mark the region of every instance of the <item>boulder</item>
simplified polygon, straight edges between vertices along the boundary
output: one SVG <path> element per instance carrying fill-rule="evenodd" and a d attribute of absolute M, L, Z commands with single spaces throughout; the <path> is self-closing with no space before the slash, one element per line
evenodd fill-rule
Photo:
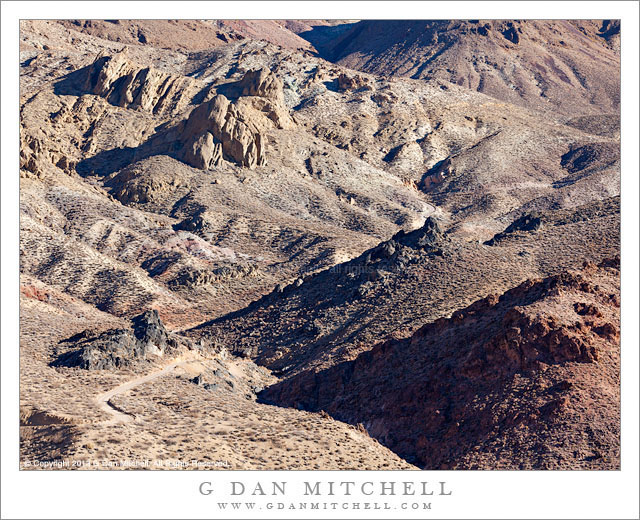
<path fill-rule="evenodd" d="M 284 87 L 282 81 L 274 74 L 269 70 L 264 68 L 247 72 L 243 78 L 239 81 L 237 85 L 240 96 L 256 96 L 268 99 L 280 105 L 284 105 Z"/>
<path fill-rule="evenodd" d="M 338 77 L 338 89 L 341 91 L 348 91 L 357 90 L 361 88 L 369 85 L 369 78 L 359 75 L 350 76 L 342 72 Z"/>
<path fill-rule="evenodd" d="M 190 146 L 188 143 L 184 145 L 184 161 L 193 166 L 200 169 L 207 170 L 220 164 L 223 158 L 222 143 L 216 140 L 211 133 L 207 131 L 194 139 Z"/>
<path fill-rule="evenodd" d="M 234 105 L 246 120 L 251 120 L 255 127 L 262 130 L 275 126 L 281 129 L 293 128 L 295 125 L 285 102 L 283 81 L 269 70 L 265 68 L 248 71 L 242 79 L 235 83 L 225 85 L 223 91 L 233 98 L 237 98 Z"/>

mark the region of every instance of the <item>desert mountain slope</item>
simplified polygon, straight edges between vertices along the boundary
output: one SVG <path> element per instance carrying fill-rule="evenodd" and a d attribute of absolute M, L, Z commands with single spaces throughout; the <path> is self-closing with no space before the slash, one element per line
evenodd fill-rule
<path fill-rule="evenodd" d="M 570 211 L 560 210 L 539 214 L 531 225 L 521 225 L 522 217 L 506 228 L 494 246 L 467 242 L 449 233 L 443 233 L 437 221 L 430 217 L 422 228 L 406 234 L 401 232 L 352 260 L 301 279 L 287 286 L 281 286 L 244 309 L 205 323 L 189 332 L 196 337 L 222 336 L 229 338 L 238 354 L 252 357 L 281 376 L 288 377 L 303 370 L 325 368 L 354 357 L 370 347 L 375 338 L 406 335 L 425 323 L 443 317 L 493 292 L 507 290 L 529 278 L 554 275 L 588 261 L 598 262 L 617 253 L 619 241 L 619 200 L 615 199 L 606 204 L 589 204 Z"/>
<path fill-rule="evenodd" d="M 541 21 L 492 21 L 482 20 L 460 21 L 379 21 L 367 20 L 352 25 L 323 49 L 325 58 L 348 67 L 388 77 L 401 76 L 426 80 L 440 79 L 484 93 L 501 100 L 540 110 L 551 111 L 573 116 L 603 113 L 617 113 L 619 106 L 619 21 L 571 21 L 563 20 Z"/>
<path fill-rule="evenodd" d="M 198 51 L 222 45 L 231 41 L 242 39 L 242 36 L 220 25 L 215 25 L 206 21 L 198 20 L 138 20 L 132 21 L 110 20 L 61 20 L 56 22 L 74 33 L 80 33 L 123 44 L 144 45 L 166 49 L 185 51 Z"/>
<path fill-rule="evenodd" d="M 322 410 L 352 424 L 361 422 L 370 433 L 405 458 L 427 469 L 539 469 L 612 468 L 618 458 L 619 415 L 619 260 L 586 265 L 582 271 L 527 281 L 501 295 L 491 295 L 445 318 L 423 326 L 409 338 L 381 343 L 356 358 L 320 372 L 305 372 L 296 377 L 268 388 L 260 397 L 270 402 L 310 410 Z"/>
<path fill-rule="evenodd" d="M 185 63 L 169 51 L 162 67 L 140 65 L 145 47 L 133 46 L 70 66 L 73 71 L 45 82 L 34 95 L 27 86 L 22 105 L 22 139 L 24 239 L 39 245 L 24 247 L 23 272 L 39 275 L 48 283 L 61 284 L 75 296 L 114 313 L 141 312 L 144 301 L 162 301 L 163 319 L 182 326 L 189 306 L 193 321 L 204 321 L 204 316 L 241 307 L 251 297 L 268 291 L 278 283 L 352 257 L 401 227 L 412 229 L 434 210 L 421 193 L 398 178 L 301 130 L 291 117 L 281 79 L 264 68 L 238 68 L 237 53 L 194 56 Z M 43 81 L 47 62 L 56 63 L 62 51 L 47 52 L 25 62 L 24 83 Z M 230 48 L 241 53 L 255 67 L 270 59 L 292 58 L 260 43 Z M 121 279 L 123 287 L 136 280 L 130 297 L 115 296 L 101 280 Z M 314 175 L 307 166 L 311 153 L 318 156 L 333 171 Z M 71 238 L 83 242 L 75 262 L 63 250 Z M 198 70 L 197 76 L 181 74 L 186 66 Z M 132 272 L 125 274 L 124 263 L 132 263 Z M 166 71 L 173 58 L 174 72 Z M 173 303 L 165 297 L 175 293 Z M 86 37 L 95 46 L 98 39 Z M 225 76 L 234 69 L 230 82 Z"/>
<path fill-rule="evenodd" d="M 311 30 L 311 26 L 303 22 L 284 20 L 139 20 L 131 21 L 109 20 L 62 20 L 57 22 L 68 29 L 115 42 L 136 45 L 143 45 L 181 51 L 201 51 L 232 42 L 246 39 L 267 41 L 287 49 L 311 52 L 315 52 L 313 45 L 295 33 L 302 31 Z M 321 20 L 313 22 L 326 26 Z"/>

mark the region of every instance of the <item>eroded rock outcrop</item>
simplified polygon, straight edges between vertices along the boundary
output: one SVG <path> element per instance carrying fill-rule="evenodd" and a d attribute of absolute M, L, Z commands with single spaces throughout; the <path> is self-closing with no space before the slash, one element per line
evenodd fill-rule
<path fill-rule="evenodd" d="M 273 126 L 280 129 L 287 129 L 294 128 L 295 124 L 285 103 L 284 86 L 282 80 L 267 68 L 260 68 L 246 73 L 241 80 L 232 86 L 231 90 L 238 98 L 236 103 L 239 110 L 248 115 L 253 120 L 257 127 L 263 129 Z M 265 119 L 269 121 L 260 121 Z"/>
<path fill-rule="evenodd" d="M 170 287 L 175 288 L 186 287 L 190 288 L 215 284 L 227 280 L 236 278 L 244 278 L 250 276 L 255 276 L 257 273 L 257 268 L 251 264 L 231 264 L 209 270 L 198 270 L 186 268 L 179 272 L 176 277 L 172 279 L 168 282 Z"/>
<path fill-rule="evenodd" d="M 371 89 L 369 82 L 369 78 L 357 74 L 352 76 L 345 73 L 341 73 L 338 77 L 338 89 L 343 92 L 348 91 L 357 90 L 364 87 Z"/>
<path fill-rule="evenodd" d="M 120 368 L 130 366 L 151 356 L 160 356 L 179 347 L 178 340 L 167 332 L 156 310 L 151 310 L 132 318 L 132 329 L 111 329 L 95 335 L 90 331 L 85 331 L 65 341 L 76 343 L 80 348 L 61 355 L 52 365 L 57 366 L 79 367 L 88 370 L 98 370 Z"/>
<path fill-rule="evenodd" d="M 259 69 L 250 71 L 246 73 L 242 79 L 238 82 L 237 86 L 240 96 L 255 96 L 265 98 L 284 106 L 284 100 L 283 83 L 278 77 L 266 68 Z"/>
<path fill-rule="evenodd" d="M 295 125 L 284 102 L 283 82 L 267 68 L 247 72 L 241 80 L 211 89 L 205 97 L 206 101 L 194 108 L 184 120 L 169 124 L 136 149 L 136 157 L 162 154 L 171 155 L 195 168 L 207 170 L 220 165 L 225 160 L 247 168 L 266 165 L 266 156 L 264 148 L 265 133 L 273 129 L 291 129 Z M 168 116 L 185 110 L 193 100 L 196 92 L 204 86 L 191 78 L 167 74 L 149 67 L 143 68 L 132 62 L 125 50 L 112 56 L 99 56 L 87 70 L 84 89 L 105 99 L 113 105 L 150 112 L 155 115 Z M 25 168 L 30 167 L 29 157 L 24 157 Z"/>
<path fill-rule="evenodd" d="M 206 169 L 217 164 L 224 157 L 245 167 L 251 168 L 267 164 L 263 146 L 263 137 L 249 117 L 239 109 L 223 95 L 219 94 L 212 99 L 193 110 L 178 132 L 182 140 L 182 149 L 179 153 L 179 158 L 194 167 Z"/>
<path fill-rule="evenodd" d="M 121 107 L 138 109 L 152 112 L 159 115 L 166 115 L 185 107 L 195 92 L 193 80 L 183 76 L 167 74 L 151 67 L 142 67 L 131 61 L 126 49 L 112 56 L 103 55 L 98 57 L 88 70 L 85 87 L 90 92 L 106 99 L 112 104 Z"/>
<path fill-rule="evenodd" d="M 193 139 L 190 144 L 184 144 L 183 161 L 197 168 L 206 170 L 219 165 L 223 158 L 223 154 L 222 143 L 214 138 L 211 132 L 206 131 L 198 137 Z"/>
<path fill-rule="evenodd" d="M 286 129 L 295 126 L 284 103 L 282 81 L 266 68 L 247 72 L 241 80 L 234 84 L 228 85 L 226 91 L 231 96 L 239 96 L 234 102 L 221 93 L 194 109 L 175 134 L 182 144 L 177 157 L 195 168 L 206 169 L 216 166 L 224 159 L 237 163 L 248 168 L 266 165 L 266 157 L 264 147 L 264 133 L 272 128 Z"/>
<path fill-rule="evenodd" d="M 393 265 L 397 263 L 401 266 L 405 260 L 406 256 L 412 254 L 417 251 L 426 253 L 429 255 L 443 255 L 448 239 L 442 230 L 436 218 L 428 217 L 422 227 L 410 232 L 406 232 L 402 230 L 397 233 L 390 239 L 381 243 L 363 255 L 364 263 L 369 265 L 380 261 L 384 261 Z"/>

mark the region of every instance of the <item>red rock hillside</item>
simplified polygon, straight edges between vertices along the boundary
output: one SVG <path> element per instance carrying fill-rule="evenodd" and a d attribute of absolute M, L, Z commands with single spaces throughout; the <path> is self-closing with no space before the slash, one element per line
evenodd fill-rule
<path fill-rule="evenodd" d="M 374 437 L 403 457 L 426 469 L 614 469 L 619 467 L 619 258 L 596 264 L 585 264 L 582 270 L 529 281 L 500 295 L 491 295 L 455 313 L 449 319 L 439 319 L 420 328 L 408 339 L 385 341 L 354 359 L 320 372 L 309 371 L 266 390 L 261 397 L 268 401 L 315 411 L 324 410 L 339 420 L 361 425 Z"/>

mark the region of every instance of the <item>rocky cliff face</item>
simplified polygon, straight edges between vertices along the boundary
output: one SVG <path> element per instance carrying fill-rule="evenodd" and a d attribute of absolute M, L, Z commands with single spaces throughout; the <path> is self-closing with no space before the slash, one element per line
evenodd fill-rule
<path fill-rule="evenodd" d="M 203 169 L 208 169 L 219 164 L 223 157 L 248 168 L 266 165 L 266 157 L 263 146 L 263 137 L 246 113 L 240 110 L 223 95 L 217 95 L 212 100 L 197 107 L 178 131 L 182 141 L 182 150 L 180 158 L 192 166 Z"/>
<path fill-rule="evenodd" d="M 209 89 L 209 99 L 192 110 L 187 119 L 154 136 L 143 147 L 143 154 L 170 153 L 173 149 L 177 158 L 196 168 L 206 170 L 220 165 L 222 160 L 226 160 L 247 168 L 266 165 L 266 155 L 264 147 L 264 131 L 273 128 L 291 128 L 295 126 L 285 106 L 282 81 L 266 68 L 260 68 L 246 73 L 239 81 L 226 85 L 225 91 L 232 99 Z M 163 73 L 151 67 L 141 68 L 129 58 L 128 52 L 123 51 L 114 55 L 99 56 L 86 72 L 85 88 L 116 106 L 150 112 L 162 118 L 188 108 L 198 88 L 206 90 L 204 86 L 190 78 Z"/>
<path fill-rule="evenodd" d="M 285 106 L 282 81 L 266 68 L 248 71 L 238 82 L 227 85 L 225 90 L 235 101 L 229 99 L 222 93 L 215 95 L 211 100 L 200 105 L 192 111 L 188 118 L 177 130 L 177 136 L 182 144 L 178 156 L 186 163 L 197 168 L 206 169 L 219 165 L 223 158 L 247 168 L 267 165 L 267 160 L 264 145 L 264 131 L 275 128 L 283 129 L 295 126 Z"/>
<path fill-rule="evenodd" d="M 260 68 L 246 73 L 242 79 L 238 82 L 237 86 L 241 96 L 256 96 L 268 99 L 280 105 L 284 105 L 283 82 L 273 74 L 267 68 Z"/>

